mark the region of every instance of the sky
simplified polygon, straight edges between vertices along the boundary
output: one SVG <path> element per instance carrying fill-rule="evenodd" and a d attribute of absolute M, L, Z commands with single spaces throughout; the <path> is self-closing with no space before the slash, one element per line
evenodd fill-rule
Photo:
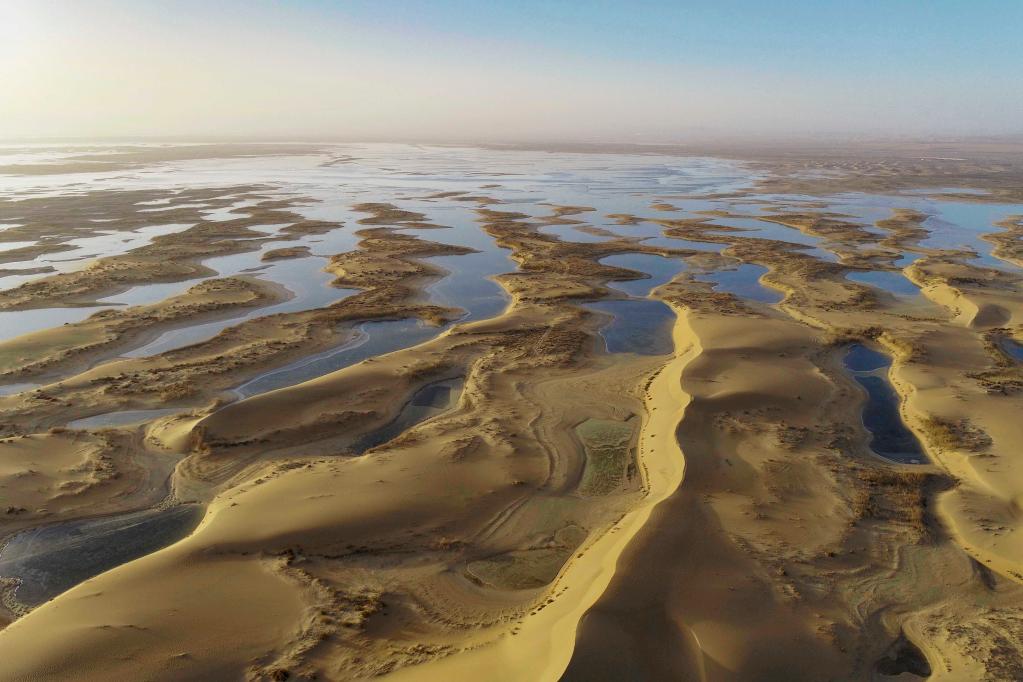
<path fill-rule="evenodd" d="M 351 0 L 0 0 L 0 138 L 200 137 L 346 140 L 679 142 L 703 137 L 876 135 L 886 136 L 1023 134 L 1023 0 L 675 0 L 587 1 Z"/>

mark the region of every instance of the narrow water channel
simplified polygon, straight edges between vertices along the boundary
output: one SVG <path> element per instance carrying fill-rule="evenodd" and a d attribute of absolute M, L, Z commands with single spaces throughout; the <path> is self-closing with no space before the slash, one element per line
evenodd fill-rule
<path fill-rule="evenodd" d="M 900 272 L 877 270 L 864 272 L 850 272 L 846 278 L 852 281 L 881 289 L 896 296 L 904 297 L 920 294 L 920 288 Z"/>
<path fill-rule="evenodd" d="M 863 424 L 870 434 L 870 449 L 882 458 L 905 464 L 918 464 L 927 462 L 927 458 L 919 441 L 904 423 L 900 411 L 901 400 L 888 380 L 888 371 L 892 365 L 891 357 L 856 343 L 848 350 L 844 359 L 845 367 L 867 394 L 867 400 L 863 408 L 862 417 Z"/>
<path fill-rule="evenodd" d="M 616 280 L 609 282 L 608 287 L 625 293 L 629 298 L 598 301 L 585 304 L 584 308 L 610 316 L 607 321 L 598 330 L 609 353 L 632 353 L 644 355 L 661 355 L 671 353 L 673 349 L 671 332 L 676 316 L 669 306 L 658 300 L 646 298 L 653 289 L 668 282 L 685 269 L 684 261 L 652 254 L 627 253 L 609 256 L 599 260 L 603 264 L 629 269 L 646 274 L 647 278 L 628 280 Z"/>
<path fill-rule="evenodd" d="M 21 604 L 34 607 L 86 580 L 112 568 L 163 548 L 185 537 L 197 526 L 204 513 L 204 507 L 188 503 L 159 510 L 147 510 L 94 519 L 73 521 L 46 526 L 22 532 L 12 537 L 0 551 L 0 576 L 20 580 L 14 598 Z"/>
<path fill-rule="evenodd" d="M 744 263 L 732 269 L 715 271 L 698 277 L 698 281 L 712 282 L 714 290 L 727 292 L 744 299 L 770 304 L 775 304 L 781 302 L 785 296 L 781 292 L 764 286 L 760 282 L 760 278 L 769 270 L 765 267 L 749 263 Z"/>

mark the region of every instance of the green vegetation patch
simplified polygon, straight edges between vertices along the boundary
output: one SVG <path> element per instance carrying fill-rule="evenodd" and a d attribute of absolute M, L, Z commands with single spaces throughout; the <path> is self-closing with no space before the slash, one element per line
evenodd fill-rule
<path fill-rule="evenodd" d="M 478 583 L 503 590 L 536 589 L 548 584 L 556 578 L 562 567 L 579 545 L 585 540 L 586 531 L 579 526 L 569 525 L 559 530 L 541 546 L 508 552 L 468 563 L 466 572 L 470 578 Z"/>
<path fill-rule="evenodd" d="M 607 494 L 616 490 L 625 482 L 631 460 L 631 444 L 633 436 L 633 427 L 631 423 L 620 421 L 597 419 L 589 419 L 576 427 L 576 432 L 583 443 L 586 455 L 586 462 L 579 490 L 582 494 L 591 495 Z"/>

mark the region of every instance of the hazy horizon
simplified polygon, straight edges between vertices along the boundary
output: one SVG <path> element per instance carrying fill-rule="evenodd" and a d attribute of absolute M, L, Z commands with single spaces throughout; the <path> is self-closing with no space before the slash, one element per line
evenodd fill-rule
<path fill-rule="evenodd" d="M 467 2 L 226 2 L 214 7 L 187 0 L 168 5 L 151 1 L 0 0 L 0 75 L 6 87 L 0 102 L 0 139 L 119 138 L 418 140 L 485 142 L 543 140 L 667 143 L 720 138 L 859 136 L 994 136 L 1023 134 L 1023 47 L 1015 34 L 1023 21 L 1023 4 L 1003 2 L 865 3 L 854 9 L 838 3 L 801 2 L 769 9 L 759 2 L 612 3 L 526 2 L 491 8 Z"/>

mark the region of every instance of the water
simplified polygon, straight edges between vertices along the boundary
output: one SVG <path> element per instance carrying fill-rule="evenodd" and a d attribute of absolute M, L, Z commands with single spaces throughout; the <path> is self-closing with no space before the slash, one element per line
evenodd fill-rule
<path fill-rule="evenodd" d="M 271 240 L 263 242 L 258 250 L 205 259 L 202 264 L 216 272 L 209 277 L 227 277 L 242 274 L 250 274 L 264 280 L 280 284 L 292 294 L 290 299 L 277 304 L 235 312 L 217 320 L 168 330 L 149 343 L 122 354 L 127 357 L 147 357 L 174 350 L 210 339 L 229 327 L 253 319 L 276 314 L 298 312 L 328 306 L 354 294 L 357 290 L 332 287 L 335 276 L 323 270 L 329 260 L 327 256 L 352 250 L 358 242 L 353 230 L 341 228 L 319 235 L 312 235 L 290 240 Z M 261 258 L 267 251 L 286 246 L 307 246 L 317 252 L 309 256 L 265 262 Z M 208 276 L 175 284 L 178 290 L 168 289 L 168 295 L 182 293 Z M 276 226 L 265 226 L 272 230 Z M 123 299 L 123 295 L 114 298 Z"/>
<path fill-rule="evenodd" d="M 882 289 L 897 296 L 914 296 L 920 293 L 920 289 L 900 272 L 884 271 L 879 270 L 867 272 L 851 272 L 846 276 L 849 280 Z"/>
<path fill-rule="evenodd" d="M 576 228 L 583 227 L 583 225 L 546 225 L 539 228 L 538 231 L 543 234 L 547 234 L 556 236 L 563 241 L 586 243 L 597 243 L 610 241 L 621 237 L 617 234 L 605 235 L 591 234 Z"/>
<path fill-rule="evenodd" d="M 33 383 L 16 383 L 12 384 L 0 385 L 0 396 L 4 396 L 11 395 L 22 392 L 35 389 L 41 386 L 41 384 Z"/>
<path fill-rule="evenodd" d="M 703 242 L 665 236 L 660 236 L 644 239 L 643 243 L 647 245 L 660 248 L 675 249 L 689 249 L 697 251 L 713 252 L 718 253 L 726 246 L 725 244 L 710 242 Z"/>
<path fill-rule="evenodd" d="M 765 287 L 759 283 L 759 278 L 769 270 L 765 267 L 754 264 L 744 263 L 733 269 L 717 271 L 698 277 L 697 280 L 713 283 L 715 290 L 731 293 L 741 298 L 759 302 L 773 304 L 781 302 L 785 296 L 780 292 Z"/>
<path fill-rule="evenodd" d="M 664 257 L 652 254 L 631 253 L 613 255 L 603 258 L 599 262 L 606 265 L 634 270 L 647 274 L 649 278 L 644 279 L 610 282 L 610 287 L 635 297 L 644 298 L 655 288 L 668 282 L 685 269 L 685 263 L 679 259 Z"/>
<path fill-rule="evenodd" d="M 366 359 L 418 344 L 435 337 L 443 330 L 439 327 L 430 327 L 414 319 L 362 323 L 359 328 L 360 333 L 356 340 L 346 345 L 316 354 L 262 374 L 236 387 L 234 391 L 241 399 L 310 380 L 355 364 Z"/>
<path fill-rule="evenodd" d="M 98 311 L 105 309 L 109 306 L 89 306 L 68 308 L 60 307 L 10 311 L 0 311 L 0 341 L 5 341 L 26 334 L 81 321 Z"/>
<path fill-rule="evenodd" d="M 1011 215 L 1020 213 L 1022 206 L 1013 204 L 991 204 L 967 202 L 933 201 L 936 215 L 924 222 L 924 226 L 930 230 L 930 236 L 921 242 L 921 246 L 933 248 L 969 248 L 978 254 L 972 262 L 985 267 L 1018 270 L 1016 266 L 993 255 L 994 244 L 981 239 L 982 235 L 998 231 L 994 224 Z"/>
<path fill-rule="evenodd" d="M 205 341 L 215 336 L 225 329 L 249 320 L 276 314 L 299 312 L 324 307 L 340 301 L 354 294 L 358 290 L 337 288 L 331 284 L 336 277 L 322 269 L 328 263 L 326 258 L 312 256 L 293 259 L 279 260 L 259 266 L 255 273 L 262 279 L 280 284 L 293 294 L 290 299 L 270 306 L 259 307 L 240 312 L 221 319 L 167 331 L 149 343 L 124 353 L 128 357 L 148 357 Z M 237 259 L 233 266 L 227 267 L 222 263 L 216 264 L 224 269 L 221 274 L 237 274 L 243 271 L 249 259 Z"/>
<path fill-rule="evenodd" d="M 412 427 L 455 406 L 461 394 L 463 383 L 461 378 L 436 382 L 423 387 L 416 392 L 394 420 L 377 430 L 359 439 L 352 447 L 353 452 L 360 453 L 394 439 Z"/>
<path fill-rule="evenodd" d="M 852 372 L 872 372 L 876 370 L 889 367 L 892 362 L 888 356 L 860 344 L 855 344 L 849 348 L 844 359 L 845 366 Z"/>
<path fill-rule="evenodd" d="M 1006 337 L 1002 337 L 999 345 L 1006 354 L 1017 362 L 1023 362 L 1023 344 L 1013 339 Z"/>
<path fill-rule="evenodd" d="M 267 198 L 303 197 L 307 203 L 294 209 L 309 218 L 344 219 L 350 228 L 334 232 L 353 232 L 355 219 L 346 208 L 361 200 L 404 202 L 403 197 L 455 190 L 494 195 L 511 205 L 522 201 L 595 206 L 598 211 L 581 215 L 584 220 L 614 229 L 614 221 L 602 216 L 609 212 L 642 213 L 654 194 L 733 190 L 749 185 L 750 173 L 737 164 L 713 159 L 660 157 L 644 155 L 496 152 L 471 148 L 373 144 L 340 146 L 338 151 L 358 158 L 351 163 L 323 166 L 329 155 L 287 156 L 173 161 L 126 171 L 66 175 L 6 176 L 0 184 L 0 197 L 53 196 L 103 190 L 178 190 L 184 187 L 225 187 L 230 193 L 245 185 L 258 185 L 260 194 Z M 471 297 L 454 274 L 449 281 L 438 282 L 429 292 L 437 302 L 464 301 L 468 319 L 484 319 L 501 311 L 503 291 L 487 282 L 477 286 L 484 292 Z M 191 334 L 174 331 L 135 355 L 144 356 L 177 348 L 208 338 L 225 327 L 211 324 Z M 85 256 L 109 255 L 141 244 L 117 242 L 123 235 L 110 235 L 71 253 L 60 256 L 84 259 L 60 266 L 62 270 L 86 265 Z M 104 303 L 148 303 L 186 289 L 201 279 L 184 282 L 178 290 L 169 285 L 131 291 L 108 299 Z M 242 199 L 226 207 L 204 211 L 210 219 L 226 219 L 242 214 L 259 199 Z M 76 311 L 65 318 L 51 313 L 46 320 L 9 332 L 9 336 L 81 319 L 89 311 Z M 472 276 L 467 274 L 464 281 L 487 279 L 482 266 Z M 568 226 L 557 227 L 570 229 L 575 240 L 595 239 Z M 491 272 L 514 271 L 514 264 L 502 263 Z M 551 209 L 530 204 L 535 215 L 549 214 Z M 223 275 L 232 273 L 211 260 L 207 264 Z M 477 257 L 468 255 L 464 268 L 469 271 Z M 445 200 L 432 202 L 431 218 Z M 461 212 L 469 213 L 475 204 L 459 204 Z M 716 246 L 691 245 L 697 249 L 715 250 Z M 162 225 L 155 230 L 163 231 L 176 229 Z M 495 188 L 479 189 L 485 184 L 498 184 Z M 172 205 L 171 199 L 153 205 Z"/>
<path fill-rule="evenodd" d="M 198 524 L 205 512 L 200 505 L 180 505 L 161 510 L 148 510 L 95 519 L 65 522 L 22 532 L 14 536 L 0 551 L 0 576 L 22 580 L 15 594 L 17 601 L 27 606 L 36 606 L 88 579 L 117 566 L 168 546 L 188 535 Z"/>
<path fill-rule="evenodd" d="M 511 250 L 497 246 L 495 240 L 481 229 L 467 209 L 433 206 L 424 202 L 420 204 L 410 204 L 411 209 L 426 213 L 435 223 L 450 226 L 443 229 L 411 229 L 402 231 L 432 242 L 474 249 L 476 253 L 430 257 L 423 260 L 447 271 L 447 275 L 427 287 L 426 292 L 434 304 L 463 309 L 465 313 L 459 323 L 490 318 L 502 312 L 509 301 L 507 293 L 492 277 L 516 270 L 516 265 L 511 259 Z"/>
<path fill-rule="evenodd" d="M 992 255 L 994 244 L 981 239 L 982 235 L 997 232 L 996 223 L 1012 215 L 1023 213 L 1023 204 L 1013 204 L 942 200 L 903 194 L 898 196 L 850 193 L 834 196 L 837 208 L 858 217 L 873 220 L 890 217 L 892 210 L 896 208 L 912 209 L 931 216 L 924 221 L 923 226 L 930 234 L 918 243 L 925 248 L 946 249 L 967 249 L 976 252 L 977 256 L 965 260 L 973 265 L 1019 271 L 1018 266 Z M 967 189 L 960 194 L 970 194 Z"/>
<path fill-rule="evenodd" d="M 73 429 L 91 429 L 109 427 L 114 427 L 137 424 L 155 419 L 159 417 L 182 412 L 184 408 L 162 408 L 158 409 L 138 410 L 111 412 L 71 421 L 67 426 Z"/>
<path fill-rule="evenodd" d="M 49 266 L 57 273 L 66 273 L 81 270 L 90 264 L 95 258 L 121 255 L 150 243 L 157 236 L 179 233 L 191 228 L 195 224 L 167 224 L 141 227 L 131 231 L 104 231 L 92 236 L 68 240 L 66 244 L 73 249 L 52 253 L 39 255 L 37 257 L 3 265 L 4 269 L 30 269 Z M 52 276 L 54 272 L 36 274 L 13 274 L 0 277 L 0 289 L 10 289 L 30 281 Z"/>
<path fill-rule="evenodd" d="M 887 378 L 887 372 L 892 360 L 887 356 L 857 344 L 851 347 L 845 356 L 845 366 L 867 394 L 867 400 L 862 413 L 863 424 L 871 435 L 870 448 L 876 454 L 886 459 L 905 464 L 918 464 L 928 461 L 918 438 L 905 426 L 900 413 L 900 400 Z"/>
<path fill-rule="evenodd" d="M 600 329 L 600 334 L 605 343 L 606 350 L 611 353 L 633 353 L 643 355 L 663 355 L 673 352 L 671 332 L 675 319 L 675 315 L 669 306 L 660 301 L 645 299 L 626 299 L 601 301 L 585 304 L 585 308 L 613 316 Z"/>
<path fill-rule="evenodd" d="M 460 255 L 432 257 L 424 260 L 446 270 L 449 274 L 427 287 L 426 291 L 431 302 L 448 307 L 460 308 L 466 312 L 458 321 L 465 322 L 493 317 L 505 309 L 509 300 L 507 292 L 490 277 L 513 269 L 512 263 L 503 258 L 501 266 L 495 268 L 488 254 L 466 254 Z"/>
<path fill-rule="evenodd" d="M 426 288 L 430 302 L 466 311 L 456 322 L 462 323 L 489 318 L 503 311 L 509 300 L 506 291 L 492 280 L 493 276 L 516 269 L 508 249 L 498 247 L 493 238 L 483 232 L 463 207 L 438 208 L 425 203 L 408 203 L 401 205 L 406 209 L 426 212 L 437 224 L 451 227 L 405 229 L 401 231 L 434 242 L 475 249 L 475 253 L 431 257 L 423 259 L 446 270 L 448 274 Z M 236 394 L 244 398 L 313 379 L 358 363 L 365 359 L 415 345 L 435 337 L 451 326 L 429 327 L 413 319 L 362 323 L 359 336 L 354 342 L 300 360 L 252 379 L 234 389 Z"/>
<path fill-rule="evenodd" d="M 752 238 L 785 242 L 797 246 L 799 251 L 829 262 L 837 262 L 837 255 L 821 247 L 823 241 L 818 237 L 804 233 L 795 228 L 777 223 L 755 218 L 739 217 L 712 217 L 700 216 L 708 223 L 719 226 L 741 228 L 742 231 L 725 233 L 728 236 L 747 239 Z"/>

